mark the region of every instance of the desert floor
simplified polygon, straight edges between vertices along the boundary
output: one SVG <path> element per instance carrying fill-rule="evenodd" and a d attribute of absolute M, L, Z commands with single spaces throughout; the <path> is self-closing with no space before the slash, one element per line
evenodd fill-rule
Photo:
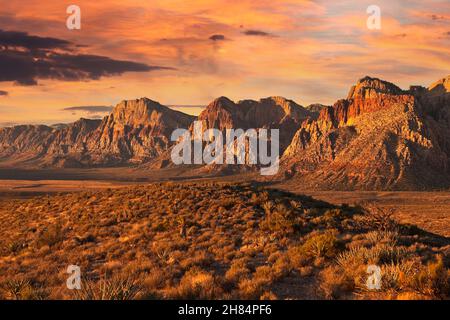
<path fill-rule="evenodd" d="M 335 204 L 342 204 L 346 203 L 352 205 L 367 201 L 374 202 L 383 207 L 393 208 L 395 211 L 394 216 L 399 223 L 413 224 L 427 231 L 438 234 L 443 236 L 450 237 L 450 192 L 399 192 L 353 192 L 331 191 L 306 191 L 302 193 L 313 197 L 317 199 L 329 202 Z"/>
<path fill-rule="evenodd" d="M 320 200 L 339 205 L 344 203 L 353 205 L 369 201 L 374 202 L 380 206 L 396 209 L 394 215 L 398 222 L 403 223 L 413 224 L 427 231 L 444 236 L 450 237 L 450 191 L 434 192 L 421 192 L 397 191 L 389 192 L 329 191 L 296 191 L 296 193 L 308 195 Z M 131 181 L 127 181 L 114 172 L 105 170 L 100 172 L 100 180 L 94 180 L 93 176 L 97 175 L 99 171 L 84 172 L 80 175 L 75 172 L 66 171 L 62 174 L 47 175 L 52 179 L 42 179 L 46 173 L 31 172 L 28 179 L 10 179 L 5 173 L 0 171 L 0 199 L 17 198 L 28 198 L 39 195 L 105 189 L 109 188 L 114 189 L 132 185 L 143 184 L 148 181 L 166 180 L 161 176 L 153 176 L 153 179 L 147 177 L 144 182 L 136 178 Z M 213 180 L 225 180 L 232 181 L 233 178 L 228 177 L 221 179 L 214 178 Z M 28 172 L 22 172 L 24 177 Z"/>

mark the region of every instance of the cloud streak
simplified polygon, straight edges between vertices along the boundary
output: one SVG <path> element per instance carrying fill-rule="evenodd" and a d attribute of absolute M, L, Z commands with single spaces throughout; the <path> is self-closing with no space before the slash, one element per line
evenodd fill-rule
<path fill-rule="evenodd" d="M 0 30 L 0 71 L 0 82 L 13 81 L 21 85 L 36 85 L 39 79 L 46 79 L 70 81 L 95 80 L 105 77 L 120 75 L 127 72 L 147 72 L 157 70 L 172 70 L 173 68 L 158 66 L 152 66 L 147 64 L 124 60 L 118 60 L 103 56 L 79 53 L 75 52 L 79 47 L 67 41 L 49 37 L 41 37 L 29 35 L 24 32 L 6 31 Z"/>
<path fill-rule="evenodd" d="M 251 29 L 253 30 L 247 30 L 242 33 L 248 36 L 254 36 L 267 37 L 271 37 L 275 36 L 267 32 L 259 30 L 255 30 Z"/>
<path fill-rule="evenodd" d="M 25 48 L 31 50 L 54 49 L 62 49 L 69 50 L 72 44 L 68 41 L 63 40 L 50 37 L 42 37 L 29 35 L 25 32 L 12 31 L 8 31 L 0 30 L 0 48 L 7 49 L 9 47 L 18 48 L 16 47 Z"/>
<path fill-rule="evenodd" d="M 6 99 L 11 107 L 8 114 L 1 115 L 2 120 L 22 122 L 25 116 L 32 121 L 43 116 L 54 121 L 71 120 L 82 111 L 61 112 L 61 106 L 90 106 L 92 102 L 105 106 L 126 99 L 147 96 L 167 104 L 206 104 L 218 96 L 225 95 L 235 100 L 250 98 L 255 99 L 270 95 L 282 95 L 305 105 L 318 102 L 329 104 L 346 95 L 351 85 L 365 74 L 391 81 L 406 89 L 411 84 L 427 85 L 446 75 L 450 69 L 449 0 L 434 0 L 431 7 L 427 1 L 411 0 L 406 8 L 402 0 L 380 0 L 376 3 L 382 10 L 382 29 L 374 31 L 367 28 L 367 7 L 372 4 L 371 0 L 344 0 L 336 2 L 321 0 L 232 0 L 198 1 L 172 0 L 100 1 L 76 0 L 82 9 L 82 30 L 76 32 L 68 31 L 65 26 L 65 5 L 54 1 L 26 0 L 9 2 L 2 7 L 0 18 L 0 29 L 17 31 L 3 36 L 0 48 L 0 88 L 14 94 Z M 171 72 L 158 71 L 165 66 L 174 68 Z M 32 86 L 17 86 L 13 83 L 40 84 Z"/>
<path fill-rule="evenodd" d="M 108 113 L 112 111 L 113 107 L 111 106 L 75 106 L 73 107 L 67 107 L 62 109 L 62 111 L 66 111 L 75 112 L 79 111 L 83 112 L 92 113 Z"/>
<path fill-rule="evenodd" d="M 216 34 L 209 37 L 209 39 L 213 41 L 222 41 L 226 40 L 226 37 L 224 35 L 218 34 Z"/>

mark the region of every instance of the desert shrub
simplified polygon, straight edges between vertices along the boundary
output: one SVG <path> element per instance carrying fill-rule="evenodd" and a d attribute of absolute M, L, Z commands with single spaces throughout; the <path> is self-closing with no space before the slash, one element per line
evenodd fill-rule
<path fill-rule="evenodd" d="M 324 269 L 320 274 L 320 278 L 321 280 L 320 284 L 320 288 L 324 295 L 325 299 L 339 299 L 344 297 L 352 292 L 354 288 L 354 281 L 350 278 L 338 268 L 334 266 Z"/>
<path fill-rule="evenodd" d="M 282 275 L 276 272 L 272 267 L 268 266 L 258 266 L 255 271 L 252 278 L 250 279 L 245 278 L 239 282 L 238 290 L 239 292 L 239 298 L 247 300 L 252 300 L 261 299 L 267 291 L 269 291 L 274 282 L 280 279 Z"/>
<path fill-rule="evenodd" d="M 6 252 L 10 253 L 11 254 L 16 254 L 20 252 L 25 246 L 25 244 L 21 241 L 11 241 L 5 246 Z"/>
<path fill-rule="evenodd" d="M 240 282 L 238 287 L 239 297 L 240 299 L 249 300 L 256 300 L 260 298 L 264 293 L 266 290 L 267 282 L 263 279 L 245 279 Z"/>
<path fill-rule="evenodd" d="M 283 254 L 276 260 L 272 267 L 274 274 L 279 278 L 288 275 L 292 270 L 293 269 L 291 261 L 288 255 Z"/>
<path fill-rule="evenodd" d="M 381 267 L 382 283 L 382 290 L 402 290 L 405 286 L 405 281 L 410 278 L 414 276 L 418 270 L 417 265 L 414 261 L 407 261 L 397 264 L 393 263 L 384 265 Z"/>
<path fill-rule="evenodd" d="M 168 298 L 173 299 L 188 299 L 194 300 L 198 299 L 202 300 L 207 300 L 218 299 L 222 297 L 223 293 L 222 288 L 216 280 L 213 274 L 199 269 L 192 269 L 184 274 L 179 283 L 175 288 L 171 288 L 167 293 Z"/>
<path fill-rule="evenodd" d="M 74 298 L 77 300 L 130 300 L 135 299 L 142 289 L 140 282 L 131 276 L 116 276 L 109 279 L 102 279 L 96 282 L 92 281 L 83 281 L 82 283 L 81 290 L 74 290 Z"/>
<path fill-rule="evenodd" d="M 336 208 L 332 209 L 330 209 L 326 210 L 324 214 L 313 219 L 312 221 L 317 224 L 322 225 L 328 228 L 333 228 L 340 227 L 342 223 L 342 221 L 348 217 L 350 216 L 344 211 L 344 210 Z"/>
<path fill-rule="evenodd" d="M 398 232 L 394 231 L 371 231 L 366 234 L 365 237 L 371 245 L 376 245 L 380 243 L 385 243 L 393 245 L 397 244 L 397 243 L 399 236 Z"/>
<path fill-rule="evenodd" d="M 337 252 L 338 246 L 338 241 L 334 233 L 330 231 L 321 234 L 317 234 L 312 236 L 308 238 L 301 248 L 301 250 L 311 257 L 330 257 L 334 256 Z"/>
<path fill-rule="evenodd" d="M 358 217 L 357 221 L 360 228 L 366 230 L 392 231 L 397 231 L 398 225 L 393 218 L 394 209 L 390 208 L 382 208 L 373 204 L 368 203 L 365 206 L 364 214 Z"/>
<path fill-rule="evenodd" d="M 156 269 L 152 269 L 150 273 L 144 278 L 143 282 L 143 286 L 146 289 L 150 290 L 159 289 L 163 287 L 166 279 L 168 275 L 164 272 L 162 270 Z"/>
<path fill-rule="evenodd" d="M 271 266 L 263 265 L 265 266 L 260 266 L 256 268 L 255 272 L 253 275 L 253 279 L 264 282 L 268 284 L 269 284 L 275 281 L 278 277 L 276 273 L 274 271 Z"/>
<path fill-rule="evenodd" d="M 197 250 L 190 255 L 192 256 L 189 256 L 181 261 L 180 260 L 180 265 L 182 268 L 187 270 L 193 267 L 205 267 L 210 266 L 214 259 L 212 255 L 206 251 L 201 250 Z"/>
<path fill-rule="evenodd" d="M 278 297 L 271 291 L 265 291 L 260 297 L 260 298 L 258 299 L 267 301 L 272 300 L 278 300 Z"/>
<path fill-rule="evenodd" d="M 38 245 L 41 246 L 47 245 L 51 247 L 55 245 L 64 240 L 64 233 L 61 225 L 59 224 L 54 224 L 44 229 L 41 234 L 38 240 Z"/>
<path fill-rule="evenodd" d="M 366 281 L 367 279 L 367 269 L 368 265 L 377 265 L 381 267 L 382 271 L 383 290 L 393 289 L 395 290 L 401 288 L 400 280 L 402 276 L 411 274 L 413 265 L 405 261 L 408 255 L 408 251 L 401 247 L 397 247 L 384 244 L 380 244 L 370 248 L 362 247 L 354 247 L 340 253 L 336 256 L 336 265 L 347 279 L 352 279 L 355 288 L 359 291 L 367 291 Z"/>
<path fill-rule="evenodd" d="M 368 263 L 379 264 L 390 264 L 388 263 L 400 264 L 409 254 L 408 250 L 404 247 L 399 247 L 394 245 L 386 244 L 379 244 L 365 251 L 365 259 Z"/>
<path fill-rule="evenodd" d="M 357 266 L 361 265 L 365 263 L 365 256 L 364 252 L 365 248 L 359 247 L 355 247 L 342 252 L 337 255 L 336 260 L 336 264 L 342 268 L 344 270 L 350 270 L 356 266 Z"/>
<path fill-rule="evenodd" d="M 291 267 L 297 269 L 303 267 L 308 264 L 310 259 L 309 255 L 303 250 L 302 246 L 292 246 L 288 249 L 287 254 L 287 256 L 290 262 Z"/>
<path fill-rule="evenodd" d="M 170 230 L 170 223 L 168 219 L 163 219 L 165 220 L 156 223 L 153 228 L 152 231 L 159 232 L 164 232 Z"/>
<path fill-rule="evenodd" d="M 231 265 L 227 272 L 225 274 L 225 279 L 230 282 L 239 283 L 241 280 L 246 279 L 250 277 L 251 273 L 248 267 L 247 268 L 247 264 L 246 260 L 242 259 L 237 259 L 239 260 L 234 260 Z"/>
<path fill-rule="evenodd" d="M 48 298 L 49 292 L 40 286 L 33 286 L 29 280 L 23 279 L 11 279 L 2 284 L 1 288 L 5 295 L 6 299 L 19 300 L 43 300 Z"/>
<path fill-rule="evenodd" d="M 267 202 L 262 205 L 265 211 L 265 219 L 261 222 L 260 227 L 264 230 L 268 230 L 272 232 L 279 233 L 292 233 L 300 230 L 302 223 L 301 217 L 299 215 L 292 207 L 282 203 L 279 203 L 275 205 L 271 202 Z"/>
<path fill-rule="evenodd" d="M 309 216 L 310 217 L 314 217 L 321 216 L 323 213 L 323 209 L 321 208 L 315 207 L 311 207 L 313 208 L 310 208 L 305 211 L 305 215 Z"/>
<path fill-rule="evenodd" d="M 9 280 L 2 284 L 2 291 L 5 292 L 6 297 L 10 299 L 16 300 L 20 300 L 22 296 L 22 291 L 23 293 L 24 289 L 30 285 L 30 283 L 28 280 L 20 279 L 18 280 Z"/>
<path fill-rule="evenodd" d="M 425 266 L 422 267 L 419 272 L 414 274 L 409 281 L 409 283 L 412 287 L 412 288 L 421 293 L 438 297 L 448 297 L 449 293 L 450 286 L 449 279 L 449 270 L 446 269 L 444 265 L 442 256 L 438 256 L 435 262 L 430 262 Z"/>
<path fill-rule="evenodd" d="M 386 264 L 398 264 L 402 262 L 408 255 L 408 251 L 403 247 L 399 247 L 386 244 L 380 244 L 370 248 L 362 247 L 355 247 L 340 253 L 336 259 L 337 264 L 343 268 L 343 269 L 348 270 L 360 265 L 375 264 L 375 265 Z"/>

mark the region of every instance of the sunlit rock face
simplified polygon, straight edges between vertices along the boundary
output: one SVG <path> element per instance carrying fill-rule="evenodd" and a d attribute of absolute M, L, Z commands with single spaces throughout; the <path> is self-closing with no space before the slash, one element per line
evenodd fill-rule
<path fill-rule="evenodd" d="M 142 163 L 156 157 L 168 149 L 171 143 L 170 136 L 173 131 L 178 128 L 188 128 L 195 117 L 173 110 L 147 98 L 137 99 L 138 100 L 123 101 L 114 108 L 113 112 L 102 120 L 94 120 L 82 119 L 66 126 L 55 128 L 44 126 L 21 126 L 0 129 L 0 151 L 3 157 L 15 162 L 32 164 L 38 166 L 75 167 L 98 166 L 107 166 L 131 163 Z"/>
<path fill-rule="evenodd" d="M 305 121 L 294 137 L 282 158 L 283 176 L 306 188 L 325 189 L 403 189 L 448 188 L 450 183 L 450 137 L 448 77 L 439 81 L 428 88 L 414 87 L 405 91 L 388 82 L 367 77 L 360 80 L 350 91 L 347 99 L 339 100 L 331 107 L 323 107 L 317 120 Z"/>
<path fill-rule="evenodd" d="M 251 129 L 259 129 L 263 128 L 280 130 L 280 144 L 282 152 L 289 145 L 295 133 L 300 127 L 303 121 L 313 117 L 314 113 L 290 100 L 280 97 L 269 97 L 258 101 L 252 100 L 244 100 L 236 103 L 225 97 L 220 97 L 209 104 L 205 110 L 200 114 L 198 120 L 202 122 L 204 130 L 215 128 L 220 130 L 231 129 Z"/>

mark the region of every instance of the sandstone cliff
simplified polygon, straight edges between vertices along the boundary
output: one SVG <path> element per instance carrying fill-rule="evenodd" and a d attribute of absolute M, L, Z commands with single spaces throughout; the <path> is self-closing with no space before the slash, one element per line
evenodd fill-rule
<path fill-rule="evenodd" d="M 450 142 L 448 77 L 427 89 L 414 86 L 406 92 L 388 82 L 373 78 L 365 77 L 352 87 L 347 99 L 340 100 L 332 106 L 322 110 L 318 119 L 305 122 L 297 132 L 282 158 L 283 175 L 299 187 L 318 189 L 409 189 L 448 188 L 450 184 Z"/>
<path fill-rule="evenodd" d="M 198 120 L 203 122 L 203 126 L 204 130 L 212 128 L 216 128 L 222 130 L 234 128 L 247 129 L 251 128 L 258 129 L 264 128 L 269 129 L 280 129 L 280 144 L 282 152 L 289 145 L 295 133 L 300 127 L 302 122 L 307 119 L 313 117 L 313 113 L 292 101 L 281 97 L 269 97 L 258 101 L 252 100 L 244 100 L 236 103 L 225 97 L 220 97 L 209 104 L 205 110 L 199 115 Z"/>
<path fill-rule="evenodd" d="M 101 120 L 92 120 L 82 119 L 69 125 L 56 128 L 45 126 L 21 126 L 0 129 L 0 154 L 2 159 L 15 163 L 39 166 L 73 167 L 110 166 L 145 162 L 159 155 L 170 146 L 170 134 L 178 127 L 188 128 L 195 117 L 173 110 L 149 99 L 143 98 L 138 100 L 124 101 L 118 104 L 110 115 Z"/>

